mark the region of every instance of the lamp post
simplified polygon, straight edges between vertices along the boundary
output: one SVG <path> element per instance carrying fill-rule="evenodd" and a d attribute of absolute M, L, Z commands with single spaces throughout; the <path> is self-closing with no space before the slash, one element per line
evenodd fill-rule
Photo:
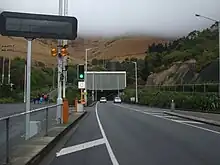
<path fill-rule="evenodd" d="M 136 99 L 135 100 L 137 104 L 138 102 L 138 97 L 137 84 L 138 84 L 137 81 L 137 62 L 131 62 L 135 64 L 135 73 L 136 87 Z"/>
<path fill-rule="evenodd" d="M 220 98 L 220 21 L 214 19 L 209 17 L 204 16 L 199 14 L 195 14 L 196 17 L 198 17 L 208 20 L 212 21 L 216 23 L 217 23 L 218 29 L 219 43 L 219 60 L 218 58 L 219 62 L 219 69 L 218 67 L 219 71 L 219 79 L 218 86 L 219 90 L 218 93 Z"/>
<path fill-rule="evenodd" d="M 92 50 L 93 49 L 98 47 L 91 47 L 93 48 L 89 48 L 85 49 L 85 79 L 84 77 L 85 81 L 85 94 L 86 92 L 85 97 L 85 105 L 87 105 L 87 76 L 88 66 L 87 68 L 88 64 L 88 51 Z M 93 101 L 94 99 L 94 90 L 93 88 L 92 95 Z M 94 74 L 93 76 L 93 84 L 94 82 Z M 93 85 L 94 87 L 94 84 Z"/>

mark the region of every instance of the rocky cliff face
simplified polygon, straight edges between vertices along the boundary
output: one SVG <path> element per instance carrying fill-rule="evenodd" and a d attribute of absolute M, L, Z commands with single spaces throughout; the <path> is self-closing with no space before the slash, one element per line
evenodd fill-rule
<path fill-rule="evenodd" d="M 167 69 L 157 73 L 153 73 L 148 77 L 146 85 L 160 85 L 165 84 L 163 85 L 180 84 L 186 84 L 204 82 L 210 82 L 215 83 L 213 82 L 218 82 L 218 62 L 216 61 L 214 61 L 210 64 L 201 70 L 202 71 L 198 73 L 196 69 L 196 60 L 192 59 L 184 62 L 176 62 L 172 64 L 170 68 Z"/>

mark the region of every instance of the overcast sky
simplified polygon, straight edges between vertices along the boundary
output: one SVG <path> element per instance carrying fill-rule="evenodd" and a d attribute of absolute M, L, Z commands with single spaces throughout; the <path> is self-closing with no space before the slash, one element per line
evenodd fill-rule
<path fill-rule="evenodd" d="M 79 24 L 79 35 L 111 35 L 113 36 L 127 34 L 142 34 L 165 37 L 174 37 L 186 35 L 192 30 L 206 28 L 213 24 L 211 21 L 205 20 L 194 16 L 196 13 L 220 20 L 220 0 L 69 0 L 69 15 L 77 17 Z M 23 12 L 54 14 L 58 14 L 58 0 L 0 0 L 0 8 L 3 10 L 7 10 Z"/>

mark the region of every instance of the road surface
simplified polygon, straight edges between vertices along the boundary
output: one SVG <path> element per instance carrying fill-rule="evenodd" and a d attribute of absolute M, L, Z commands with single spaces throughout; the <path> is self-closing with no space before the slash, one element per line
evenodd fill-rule
<path fill-rule="evenodd" d="M 21 116 L 19 117 L 11 118 L 9 122 L 10 122 L 10 132 L 9 130 L 10 146 L 12 147 L 22 143 L 24 141 L 25 137 L 25 116 Z M 0 104 L 0 117 L 2 117 L 18 113 L 24 112 L 25 110 L 25 104 L 21 103 L 19 104 Z M 0 149 L 1 147 L 0 154 L 0 163 L 5 160 L 4 159 L 6 151 L 5 150 L 6 128 L 6 124 L 5 119 L 4 121 L 0 121 L 0 131 L 1 129 L 0 136 Z M 33 121 L 41 121 L 41 124 L 42 132 L 45 128 L 45 111 L 41 111 L 41 112 L 34 113 L 30 115 L 30 120 Z M 53 124 L 57 123 L 56 122 L 55 120 L 56 114 L 56 108 L 51 108 L 48 113 L 49 119 L 49 128 L 51 128 Z M 48 105 L 54 105 L 52 104 L 31 104 L 31 109 L 34 109 L 47 106 Z"/>
<path fill-rule="evenodd" d="M 104 104 L 98 103 L 96 108 L 92 108 L 88 111 L 88 115 L 81 121 L 72 136 L 68 139 L 67 143 L 56 149 L 56 154 L 50 153 L 39 165 L 64 165 L 62 164 L 69 165 L 75 164 L 80 165 L 135 165 L 187 165 L 220 165 L 220 160 L 219 156 L 220 150 L 220 128 L 193 121 L 183 119 L 176 117 L 165 115 L 161 109 L 154 109 L 123 104 L 114 104 L 110 102 Z"/>

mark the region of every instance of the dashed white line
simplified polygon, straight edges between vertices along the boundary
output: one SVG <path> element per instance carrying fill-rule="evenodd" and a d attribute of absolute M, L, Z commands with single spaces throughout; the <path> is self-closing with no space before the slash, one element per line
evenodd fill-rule
<path fill-rule="evenodd" d="M 204 127 L 197 126 L 190 124 L 182 122 L 183 123 L 179 122 L 178 122 L 174 120 L 167 118 L 165 118 L 161 116 L 152 115 L 152 114 L 147 112 L 132 108 L 119 105 L 115 105 L 126 109 L 128 109 L 138 112 L 149 115 L 163 119 L 170 121 L 171 121 L 185 125 L 193 127 L 199 129 L 214 133 L 220 135 L 220 132 L 212 130 L 207 128 L 202 128 Z"/>
<path fill-rule="evenodd" d="M 101 135 L 102 133 L 103 138 L 105 141 L 106 146 L 111 160 L 113 165 L 119 165 L 119 164 L 114 154 L 107 138 L 101 123 L 99 117 L 98 112 L 97 108 L 98 109 L 97 107 L 98 103 L 96 103 L 95 112 L 96 112 L 96 116 L 100 130 L 101 130 Z"/>
<path fill-rule="evenodd" d="M 105 141 L 102 137 L 102 139 L 100 139 L 84 143 L 73 146 L 68 147 L 61 149 L 57 154 L 56 152 L 56 157 L 62 156 L 68 154 L 72 153 L 86 149 L 100 145 L 105 143 Z"/>

